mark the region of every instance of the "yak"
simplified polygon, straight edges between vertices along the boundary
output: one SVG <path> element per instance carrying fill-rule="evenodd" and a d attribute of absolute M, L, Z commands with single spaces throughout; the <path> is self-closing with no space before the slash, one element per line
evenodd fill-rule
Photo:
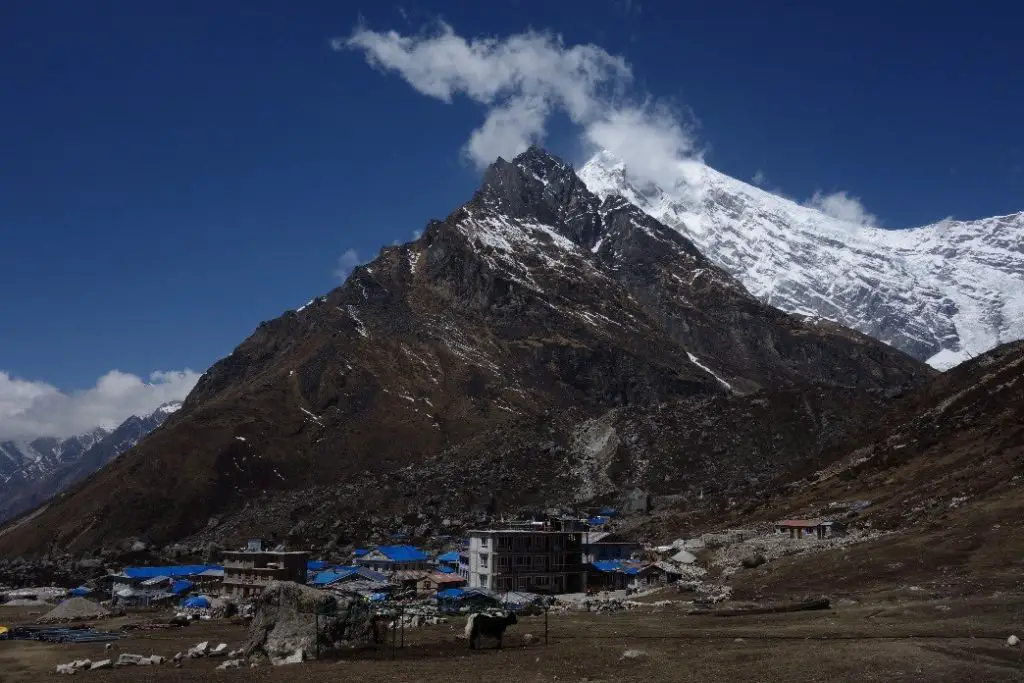
<path fill-rule="evenodd" d="M 476 613 L 469 616 L 465 630 L 465 635 L 469 643 L 470 649 L 476 649 L 478 640 L 481 636 L 497 640 L 497 649 L 501 648 L 503 634 L 507 627 L 517 623 L 517 617 L 513 611 L 506 614 L 498 614 Z"/>

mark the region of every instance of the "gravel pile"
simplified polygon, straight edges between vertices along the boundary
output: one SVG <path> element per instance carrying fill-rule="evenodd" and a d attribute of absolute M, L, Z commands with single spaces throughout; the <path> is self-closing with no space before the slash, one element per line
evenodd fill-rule
<path fill-rule="evenodd" d="M 73 597 L 66 600 L 38 620 L 41 623 L 49 623 L 72 622 L 96 619 L 100 619 L 110 615 L 109 611 L 98 603 L 82 597 Z"/>

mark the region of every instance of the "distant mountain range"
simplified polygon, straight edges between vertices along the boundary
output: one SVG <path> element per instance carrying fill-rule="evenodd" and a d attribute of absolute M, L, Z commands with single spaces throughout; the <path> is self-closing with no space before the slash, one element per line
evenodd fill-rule
<path fill-rule="evenodd" d="M 619 195 L 693 242 L 707 258 L 731 274 L 762 301 L 786 311 L 831 320 L 874 337 L 942 370 L 1002 344 L 1024 338 L 1024 213 L 971 221 L 949 220 L 914 229 L 886 230 L 845 222 L 723 174 L 696 161 L 683 164 L 678 183 L 668 188 L 636 180 L 622 161 L 609 152 L 599 153 L 578 172 L 589 189 L 602 198 Z"/>
<path fill-rule="evenodd" d="M 25 441 L 0 441 L 0 523 L 44 502 L 88 476 L 136 444 L 181 407 L 181 402 L 172 402 L 161 406 L 151 414 L 144 416 L 132 416 L 112 431 L 97 428 L 81 435 L 68 438 L 43 437 Z"/>

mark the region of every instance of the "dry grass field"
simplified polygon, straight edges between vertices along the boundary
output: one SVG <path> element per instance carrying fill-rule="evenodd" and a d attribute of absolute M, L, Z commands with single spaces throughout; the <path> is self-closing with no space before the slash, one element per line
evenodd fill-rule
<path fill-rule="evenodd" d="M 704 683 L 751 681 L 1024 681 L 1024 649 L 1007 647 L 1006 636 L 1024 631 L 1024 595 L 912 601 L 904 598 L 854 604 L 845 603 L 827 611 L 751 616 L 689 616 L 674 606 L 608 614 L 551 614 L 548 645 L 543 644 L 543 617 L 529 617 L 510 629 L 504 649 L 468 650 L 457 623 L 406 631 L 406 647 L 393 652 L 390 648 L 352 650 L 333 658 L 292 666 L 216 671 L 217 659 L 186 660 L 179 669 L 171 665 L 78 673 L 78 677 L 102 682 L 147 680 L 175 682 L 226 681 L 266 682 L 359 680 L 364 681 L 476 681 L 525 683 L 535 681 L 700 681 Z M 66 645 L 0 641 L 0 682 L 17 683 L 55 678 L 55 665 L 79 658 L 103 659 L 107 654 L 102 644 Z M 205 639 L 238 647 L 246 641 L 246 629 L 223 620 L 197 623 L 177 630 L 135 631 L 112 651 L 171 656 Z M 24 609 L 0 608 L 0 624 L 28 622 Z M 623 659 L 627 648 L 644 652 L 639 659 Z M 102 622 L 104 629 L 123 625 L 123 620 Z M 540 636 L 539 642 L 525 643 L 525 634 Z"/>

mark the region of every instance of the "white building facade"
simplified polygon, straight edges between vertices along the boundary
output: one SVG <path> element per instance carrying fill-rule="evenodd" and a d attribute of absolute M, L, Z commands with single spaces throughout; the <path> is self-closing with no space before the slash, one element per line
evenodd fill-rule
<path fill-rule="evenodd" d="M 544 529 L 520 529 L 473 530 L 468 533 L 468 548 L 461 553 L 460 574 L 467 580 L 469 588 L 483 588 L 497 592 L 514 591 L 549 594 L 581 592 L 585 589 L 586 575 L 583 560 L 583 533 L 578 531 L 555 531 Z"/>

